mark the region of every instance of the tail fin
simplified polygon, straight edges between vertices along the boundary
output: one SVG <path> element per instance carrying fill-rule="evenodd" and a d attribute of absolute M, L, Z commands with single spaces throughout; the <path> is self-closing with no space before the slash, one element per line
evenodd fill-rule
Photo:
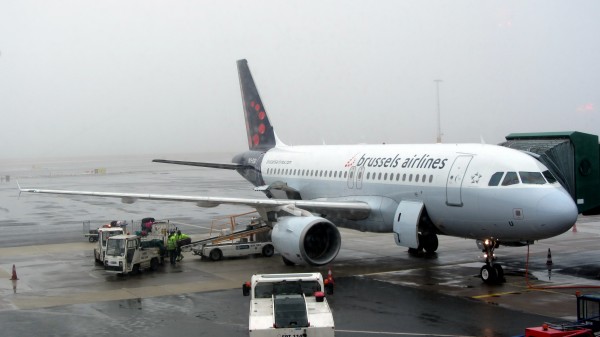
<path fill-rule="evenodd" d="M 241 90 L 247 131 L 249 150 L 266 150 L 276 146 L 276 139 L 273 128 L 269 120 L 264 106 L 260 97 L 253 79 L 247 64 L 247 60 L 243 59 L 237 61 L 238 70 Z"/>

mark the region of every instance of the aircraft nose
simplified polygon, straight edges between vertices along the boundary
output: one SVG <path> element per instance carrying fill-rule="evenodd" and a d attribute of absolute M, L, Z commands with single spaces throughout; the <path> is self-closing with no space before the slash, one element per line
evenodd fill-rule
<path fill-rule="evenodd" d="M 540 228 L 549 233 L 552 233 L 552 236 L 558 235 L 570 229 L 576 222 L 578 214 L 577 206 L 571 197 L 566 191 L 557 190 L 546 195 L 539 200 L 537 206 L 539 220 L 541 220 L 539 224 Z"/>

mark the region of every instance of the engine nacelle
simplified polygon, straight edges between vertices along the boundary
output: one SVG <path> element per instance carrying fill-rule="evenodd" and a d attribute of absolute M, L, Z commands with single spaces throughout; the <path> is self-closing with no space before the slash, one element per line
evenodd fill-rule
<path fill-rule="evenodd" d="M 297 264 L 307 264 L 317 266 L 328 264 L 337 256 L 341 246 L 341 236 L 336 226 L 331 222 L 323 218 L 314 216 L 305 217 L 295 216 L 287 216 L 285 217 L 280 217 L 278 221 L 274 226 L 271 235 L 272 242 L 276 250 L 286 259 Z"/>

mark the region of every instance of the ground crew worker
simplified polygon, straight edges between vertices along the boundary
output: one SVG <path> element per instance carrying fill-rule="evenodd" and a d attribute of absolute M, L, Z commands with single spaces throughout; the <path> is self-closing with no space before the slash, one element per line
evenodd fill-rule
<path fill-rule="evenodd" d="M 176 240 L 177 259 L 177 261 L 181 261 L 183 258 L 179 242 L 184 239 L 189 238 L 189 236 L 185 234 L 181 233 L 180 229 L 179 231 L 178 229 L 176 236 L 175 234 Z"/>
<path fill-rule="evenodd" d="M 167 242 L 167 249 L 169 256 L 171 266 L 176 264 L 177 253 L 177 250 L 176 235 L 172 233 L 172 234 L 169 235 Z"/>

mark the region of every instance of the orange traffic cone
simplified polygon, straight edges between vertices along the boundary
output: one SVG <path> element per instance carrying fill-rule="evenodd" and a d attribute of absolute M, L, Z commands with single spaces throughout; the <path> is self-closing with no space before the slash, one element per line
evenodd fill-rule
<path fill-rule="evenodd" d="M 10 280 L 18 280 L 18 278 L 16 272 L 16 268 L 14 264 L 13 265 L 12 272 L 12 276 Z"/>

